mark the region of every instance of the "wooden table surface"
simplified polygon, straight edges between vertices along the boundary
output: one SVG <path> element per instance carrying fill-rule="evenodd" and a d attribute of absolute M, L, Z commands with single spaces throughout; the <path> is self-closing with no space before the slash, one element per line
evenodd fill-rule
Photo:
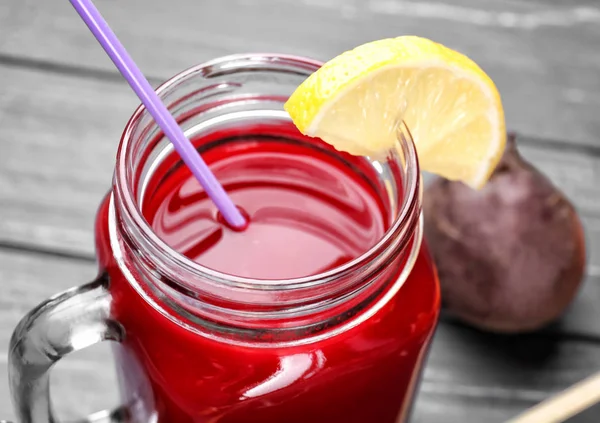
<path fill-rule="evenodd" d="M 486 335 L 444 319 L 438 329 L 419 393 L 413 422 L 423 423 L 499 423 L 600 369 L 600 4 L 595 0 L 425 0 L 97 0 L 98 6 L 154 85 L 187 67 L 221 55 L 245 52 L 280 52 L 325 59 L 369 40 L 412 33 L 432 38 L 469 55 L 483 67 L 496 82 L 503 97 L 509 129 L 519 132 L 522 154 L 548 175 L 576 204 L 585 223 L 588 250 L 587 278 L 573 306 L 558 324 L 529 336 L 509 337 Z M 115 153 L 122 129 L 138 102 L 66 0 L 2 0 L 0 7 L 0 279 L 2 286 L 0 301 L 0 418 L 14 418 L 7 385 L 6 350 L 13 327 L 28 310 L 49 295 L 89 280 L 95 275 L 92 223 L 98 203 L 111 182 Z M 57 365 L 52 382 L 59 415 L 70 419 L 115 404 L 114 374 L 107 345 L 78 353 Z M 600 407 L 595 407 L 568 422 L 600 422 Z"/>

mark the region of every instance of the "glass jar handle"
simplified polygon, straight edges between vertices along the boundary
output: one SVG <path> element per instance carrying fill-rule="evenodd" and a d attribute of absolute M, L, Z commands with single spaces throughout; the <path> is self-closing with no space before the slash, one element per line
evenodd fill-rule
<path fill-rule="evenodd" d="M 57 423 L 52 408 L 49 389 L 50 370 L 55 363 L 70 353 L 107 340 L 120 342 L 123 337 L 122 327 L 115 321 L 110 318 L 111 297 L 107 289 L 108 279 L 103 276 L 92 282 L 72 289 L 46 300 L 26 315 L 19 323 L 12 335 L 9 351 L 9 374 L 11 394 L 18 423 Z M 111 412 L 101 412 L 87 418 L 84 422 L 107 423 L 124 422 L 127 414 L 126 406 Z"/>

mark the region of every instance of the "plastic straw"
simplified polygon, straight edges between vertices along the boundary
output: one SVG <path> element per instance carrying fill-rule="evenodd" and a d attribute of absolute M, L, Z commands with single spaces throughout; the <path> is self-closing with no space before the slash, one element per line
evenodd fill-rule
<path fill-rule="evenodd" d="M 109 26 L 91 0 L 70 0 L 72 5 L 137 95 L 143 104 L 170 141 L 184 162 L 202 186 L 228 223 L 235 228 L 241 228 L 246 224 L 245 219 L 232 201 L 192 144 L 187 138 L 175 120 Z"/>

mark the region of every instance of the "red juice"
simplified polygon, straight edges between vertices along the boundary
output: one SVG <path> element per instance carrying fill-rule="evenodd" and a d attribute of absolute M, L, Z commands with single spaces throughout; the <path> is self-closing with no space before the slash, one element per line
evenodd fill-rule
<path fill-rule="evenodd" d="M 51 368 L 63 356 L 96 343 L 113 340 L 122 404 L 112 415 L 115 421 L 146 423 L 406 423 L 438 316 L 441 301 L 436 273 L 423 238 L 419 163 L 409 130 L 399 121 L 396 145 L 378 159 L 343 154 L 321 140 L 301 136 L 282 107 L 292 92 L 322 64 L 313 60 L 286 55 L 252 54 L 219 58 L 177 74 L 158 89 L 159 95 L 249 222 L 244 231 L 229 228 L 143 106 L 137 109 L 126 126 L 117 153 L 112 189 L 99 207 L 95 227 L 96 251 L 100 272 L 94 281 L 53 297 L 30 312 L 18 325 L 11 339 L 9 370 L 15 410 L 26 421 L 33 413 L 44 421 L 53 421 L 47 382 Z"/>
<path fill-rule="evenodd" d="M 422 365 L 438 317 L 439 291 L 434 269 L 425 245 L 421 244 L 412 271 L 398 292 L 370 318 L 343 332 L 310 343 L 238 343 L 193 331 L 168 319 L 141 297 L 126 279 L 114 260 L 108 233 L 109 199 L 99 209 L 96 234 L 101 266 L 109 275 L 114 317 L 126 330 L 126 339 L 116 348 L 124 401 L 143 401 L 142 408 L 153 409 L 158 423 L 339 423 L 392 423 L 403 421 L 408 413 Z M 223 221 L 185 166 L 166 159 L 145 188 L 142 211 L 156 234 L 174 249 L 208 268 L 235 275 L 266 280 L 301 277 L 325 271 L 355 259 L 374 245 L 388 228 L 390 219 L 383 202 L 360 168 L 360 160 L 355 157 L 355 167 L 344 165 L 331 154 L 280 139 L 247 136 L 234 143 L 215 147 L 203 152 L 203 157 L 250 221 L 245 231 L 233 231 Z M 391 279 L 399 278 L 404 263 L 394 262 L 389 270 Z M 160 296 L 150 293 L 151 300 L 161 302 Z M 225 137 L 229 134 L 216 134 L 215 139 Z"/>
<path fill-rule="evenodd" d="M 381 239 L 386 229 L 382 207 L 365 181 L 338 162 L 331 160 L 324 154 L 297 145 L 273 143 L 248 139 L 242 143 L 213 149 L 204 157 L 231 197 L 249 221 L 247 228 L 241 232 L 230 229 L 220 217 L 216 208 L 187 168 L 180 167 L 161 183 L 156 191 L 148 193 L 144 208 L 146 217 L 155 232 L 174 249 L 206 267 L 233 275 L 261 279 L 276 279 L 295 278 L 317 274 L 341 265 L 363 254 Z"/>

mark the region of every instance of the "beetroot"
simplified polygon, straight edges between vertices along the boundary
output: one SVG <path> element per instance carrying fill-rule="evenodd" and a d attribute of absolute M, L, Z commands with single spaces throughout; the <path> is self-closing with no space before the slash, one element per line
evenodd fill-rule
<path fill-rule="evenodd" d="M 532 331 L 542 327 L 558 318 L 574 298 L 584 274 L 585 260 L 585 241 L 581 223 L 576 210 L 567 198 L 542 174 L 519 154 L 514 135 L 509 135 L 505 153 L 486 186 L 480 190 L 474 190 L 461 183 L 437 178 L 426 189 L 424 195 L 424 212 L 425 234 L 438 269 L 444 307 L 461 320 L 483 330 L 508 333 Z"/>

